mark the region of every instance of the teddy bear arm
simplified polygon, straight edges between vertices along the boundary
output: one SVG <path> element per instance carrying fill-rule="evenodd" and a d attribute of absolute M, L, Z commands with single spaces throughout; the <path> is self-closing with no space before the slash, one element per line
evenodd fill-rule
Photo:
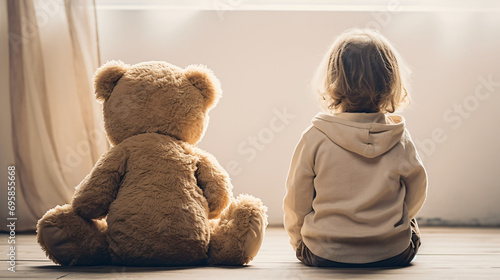
<path fill-rule="evenodd" d="M 219 217 L 223 209 L 225 209 L 230 202 L 232 197 L 232 186 L 230 182 L 229 176 L 225 170 L 219 164 L 215 157 L 203 151 L 200 151 L 200 160 L 196 174 L 198 184 L 203 191 L 204 196 L 207 200 L 209 207 L 209 219 L 213 219 Z"/>
<path fill-rule="evenodd" d="M 126 160 L 126 153 L 118 145 L 112 148 L 100 158 L 90 173 L 77 187 L 73 199 L 72 204 L 76 212 L 81 216 L 88 219 L 98 219 L 103 217 L 107 214 L 110 204 L 115 200 L 121 179 L 125 172 Z"/>

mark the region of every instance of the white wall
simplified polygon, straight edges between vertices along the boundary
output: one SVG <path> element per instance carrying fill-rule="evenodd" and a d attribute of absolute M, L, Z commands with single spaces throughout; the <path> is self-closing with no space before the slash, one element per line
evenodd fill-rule
<path fill-rule="evenodd" d="M 214 154 L 231 175 L 235 193 L 249 193 L 261 198 L 269 208 L 269 215 L 271 224 L 281 224 L 284 185 L 293 149 L 302 132 L 319 109 L 314 96 L 309 92 L 309 81 L 320 59 L 337 34 L 350 27 L 377 27 L 396 45 L 413 70 L 412 83 L 414 106 L 404 112 L 408 126 L 419 148 L 430 177 L 429 196 L 420 216 L 428 223 L 480 225 L 500 225 L 500 148 L 499 113 L 500 101 L 500 14 L 496 12 L 407 12 L 399 11 L 375 13 L 366 12 L 272 11 L 210 11 L 157 9 L 152 10 L 97 9 L 102 61 L 120 59 L 130 64 L 150 60 L 164 60 L 183 67 L 193 63 L 207 64 L 222 81 L 224 96 L 211 114 L 211 123 L 200 146 Z M 489 79 L 495 81 L 487 86 L 482 82 Z M 289 115 L 283 119 L 283 112 Z"/>

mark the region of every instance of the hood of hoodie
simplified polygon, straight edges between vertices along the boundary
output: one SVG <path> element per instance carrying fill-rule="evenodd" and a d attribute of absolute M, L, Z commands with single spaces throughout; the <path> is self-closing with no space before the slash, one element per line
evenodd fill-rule
<path fill-rule="evenodd" d="M 332 115 L 324 113 L 320 113 L 314 117 L 312 122 L 314 126 L 322 132 L 333 142 L 345 149 L 358 154 L 367 158 L 374 158 L 390 150 L 394 145 L 400 141 L 405 129 L 405 120 L 402 116 L 396 115 L 387 116 L 382 113 L 339 113 Z"/>

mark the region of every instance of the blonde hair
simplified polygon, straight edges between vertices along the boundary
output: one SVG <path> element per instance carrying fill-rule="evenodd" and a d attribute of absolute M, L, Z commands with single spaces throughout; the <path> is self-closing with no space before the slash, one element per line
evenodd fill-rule
<path fill-rule="evenodd" d="M 407 76 L 410 72 L 395 49 L 386 38 L 376 31 L 367 29 L 354 29 L 344 33 L 337 38 L 327 53 L 317 70 L 313 84 L 323 106 L 326 111 L 357 112 L 375 112 L 394 113 L 400 106 L 410 104 L 410 98 L 408 90 Z"/>

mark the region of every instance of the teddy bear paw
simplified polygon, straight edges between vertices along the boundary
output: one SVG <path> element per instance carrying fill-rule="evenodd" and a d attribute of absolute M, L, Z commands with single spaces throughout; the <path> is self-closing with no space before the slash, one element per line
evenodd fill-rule
<path fill-rule="evenodd" d="M 265 214 L 261 212 L 254 216 L 252 216 L 249 222 L 249 226 L 244 245 L 244 249 L 245 251 L 244 255 L 249 259 L 253 259 L 258 253 L 264 238 L 265 229 L 267 224 L 267 220 Z"/>
<path fill-rule="evenodd" d="M 73 260 L 72 249 L 72 245 L 69 239 L 65 238 L 63 230 L 53 226 L 52 226 L 42 228 L 40 233 L 43 240 L 44 250 L 49 258 L 55 262 L 66 266 L 71 264 Z"/>

